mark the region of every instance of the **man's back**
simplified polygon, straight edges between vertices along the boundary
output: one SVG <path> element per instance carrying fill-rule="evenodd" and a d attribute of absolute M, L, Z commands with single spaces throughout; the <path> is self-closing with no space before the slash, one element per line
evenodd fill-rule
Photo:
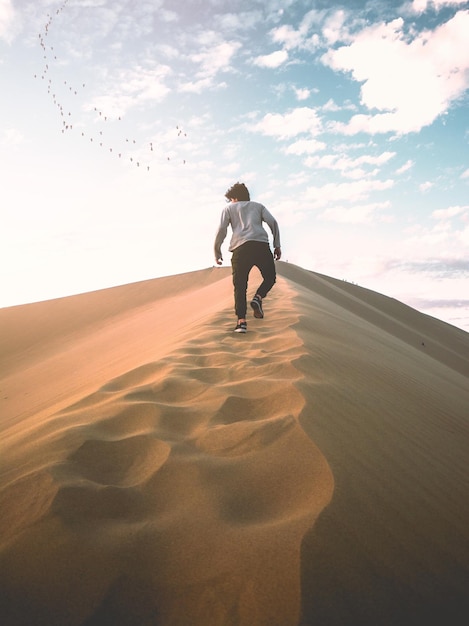
<path fill-rule="evenodd" d="M 228 250 L 232 251 L 248 241 L 258 241 L 268 243 L 268 236 L 266 231 L 263 226 L 263 222 L 266 222 L 272 232 L 274 240 L 274 247 L 279 247 L 279 231 L 277 222 L 264 205 L 250 200 L 248 201 L 234 201 L 229 203 L 223 210 L 219 228 L 216 239 L 217 243 L 225 238 L 228 225 L 230 224 L 233 232 Z"/>

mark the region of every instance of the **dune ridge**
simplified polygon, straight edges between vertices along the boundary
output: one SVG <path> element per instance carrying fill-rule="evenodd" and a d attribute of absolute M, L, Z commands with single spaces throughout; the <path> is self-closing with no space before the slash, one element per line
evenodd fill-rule
<path fill-rule="evenodd" d="M 214 269 L 112 289 L 0 313 L 8 337 L 0 340 L 9 349 L 0 360 L 0 620 L 1 624 L 166 625 L 316 625 L 411 626 L 436 620 L 455 626 L 466 624 L 469 616 L 469 478 L 469 335 L 385 296 L 281 262 L 277 284 L 267 300 L 265 320 L 249 319 L 247 335 L 232 334 L 232 288 L 229 268 Z M 40 311 L 37 329 L 29 328 L 35 312 Z M 29 347 L 20 329 L 28 325 Z"/>
<path fill-rule="evenodd" d="M 3 624 L 24 624 L 34 615 L 35 624 L 129 623 L 296 624 L 300 613 L 300 540 L 332 496 L 333 480 L 325 459 L 297 422 L 305 401 L 295 385 L 301 375 L 293 363 L 305 350 L 292 326 L 297 320 L 291 305 L 292 291 L 282 279 L 272 301 L 277 316 L 264 324 L 251 322 L 249 336 L 227 335 L 225 310 L 208 321 L 206 328 L 158 361 L 147 363 L 106 382 L 99 390 L 50 416 L 44 432 L 44 419 L 28 437 L 41 432 L 34 456 L 38 468 L 11 483 L 3 494 L 2 508 L 13 510 L 3 536 L 0 564 L 9 577 L 0 576 L 1 587 L 6 591 L 6 611 L 1 615 Z M 41 503 L 34 508 L 27 507 L 39 485 Z M 284 328 L 280 335 L 273 332 L 278 323 Z M 25 612 L 23 598 L 27 596 L 30 608 Z"/>

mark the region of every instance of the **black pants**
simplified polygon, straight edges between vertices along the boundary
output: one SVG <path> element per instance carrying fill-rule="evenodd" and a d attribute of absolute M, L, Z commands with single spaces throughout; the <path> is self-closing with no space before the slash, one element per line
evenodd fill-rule
<path fill-rule="evenodd" d="M 251 269 L 254 265 L 259 269 L 263 278 L 263 281 L 256 291 L 263 299 L 276 282 L 276 270 L 273 256 L 268 243 L 253 241 L 248 241 L 237 248 L 233 251 L 231 260 L 232 266 L 232 273 L 234 289 L 235 312 L 239 320 L 246 317 L 247 307 L 246 295 L 248 282 L 248 277 Z"/>

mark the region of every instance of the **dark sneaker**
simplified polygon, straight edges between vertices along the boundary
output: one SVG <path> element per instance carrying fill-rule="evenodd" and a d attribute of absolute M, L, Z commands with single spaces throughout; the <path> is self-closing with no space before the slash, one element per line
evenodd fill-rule
<path fill-rule="evenodd" d="M 262 307 L 262 299 L 256 294 L 252 300 L 250 304 L 253 310 L 254 316 L 255 318 L 259 318 L 260 319 L 264 317 L 264 315 Z"/>
<path fill-rule="evenodd" d="M 234 330 L 234 332 L 241 333 L 246 333 L 247 331 L 247 323 L 245 322 L 241 322 L 240 324 L 239 322 Z"/>

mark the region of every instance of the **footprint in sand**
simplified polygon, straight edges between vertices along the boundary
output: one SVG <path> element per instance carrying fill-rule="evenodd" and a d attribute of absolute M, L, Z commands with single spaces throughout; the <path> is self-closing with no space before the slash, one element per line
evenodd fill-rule
<path fill-rule="evenodd" d="M 170 454 L 170 446 L 164 442 L 147 435 L 137 435 L 132 437 L 116 440 L 87 440 L 69 457 L 68 462 L 74 473 L 97 484 L 121 487 L 129 487 L 136 486 L 144 482 L 154 473 L 156 468 L 162 465 Z"/>
<path fill-rule="evenodd" d="M 228 337 L 215 350 L 212 334 L 200 336 L 160 362 L 145 364 L 110 381 L 97 392 L 61 413 L 82 420 L 82 441 L 55 471 L 60 486 L 54 502 L 54 511 L 70 520 L 72 516 L 104 518 L 134 517 L 137 511 L 142 515 L 142 491 L 148 493 L 154 490 L 158 473 L 169 462 L 196 468 L 197 461 L 191 459 L 232 458 L 258 454 L 297 425 L 296 419 L 305 401 L 292 382 L 300 377 L 291 360 L 302 354 L 301 343 L 291 331 L 279 337 L 269 337 L 265 324 L 255 342 L 242 348 Z"/>
<path fill-rule="evenodd" d="M 53 512 L 72 525 L 78 522 L 112 519 L 139 519 L 146 513 L 145 501 L 139 488 L 164 464 L 170 453 L 170 446 L 166 443 L 148 435 L 136 435 L 125 438 L 114 440 L 88 439 L 56 469 L 55 475 L 61 484 L 52 506 Z"/>
<path fill-rule="evenodd" d="M 165 616 L 165 623 L 187 623 L 187 615 L 198 616 L 197 623 L 230 623 L 245 607 L 254 604 L 264 623 L 290 624 L 299 607 L 300 547 L 303 536 L 330 500 L 333 482 L 326 460 L 300 427 L 298 419 L 305 401 L 295 384 L 302 377 L 293 363 L 304 356 L 303 344 L 293 329 L 297 320 L 286 289 L 272 299 L 276 318 L 250 323 L 250 332 L 242 338 L 225 333 L 202 332 L 157 363 L 149 363 L 109 381 L 101 389 L 53 417 L 58 426 L 55 440 L 57 461 L 49 469 L 55 491 L 41 519 L 21 536 L 29 579 L 21 579 L 22 588 L 39 589 L 44 569 L 54 581 L 63 582 L 72 602 L 79 598 L 85 616 L 96 612 L 101 624 L 116 614 L 121 596 L 113 591 L 113 581 L 125 579 L 128 594 L 141 593 L 141 579 L 149 586 L 141 600 Z M 67 554 L 74 554 L 77 560 L 76 544 L 81 547 L 72 585 L 68 583 Z M 66 614 L 45 601 L 41 607 L 59 623 L 66 623 Z M 93 585 L 87 590 L 82 571 L 94 571 Z M 29 550 L 29 544 L 45 546 L 42 551 Z M 220 327 L 220 315 L 213 322 Z M 268 570 L 258 566 L 268 562 Z M 277 589 L 288 590 L 279 596 Z"/>

